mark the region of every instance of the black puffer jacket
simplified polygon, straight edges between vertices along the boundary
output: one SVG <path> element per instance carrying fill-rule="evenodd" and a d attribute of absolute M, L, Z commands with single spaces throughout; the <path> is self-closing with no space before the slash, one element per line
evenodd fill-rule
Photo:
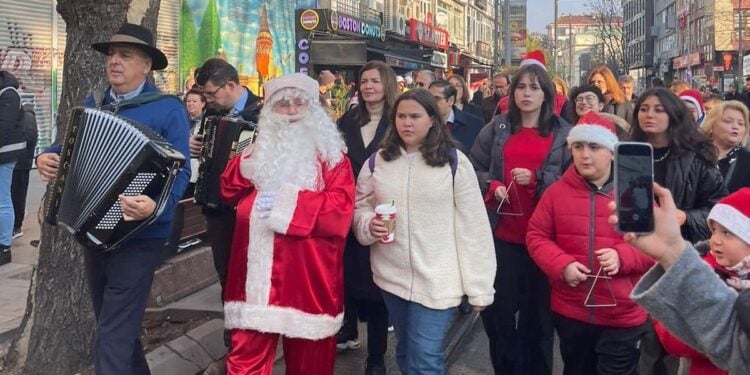
<path fill-rule="evenodd" d="M 693 243 L 705 240 L 710 237 L 710 230 L 707 223 L 707 217 L 710 210 L 715 204 L 719 200 L 727 194 L 719 168 L 708 164 L 693 151 L 684 151 L 678 155 L 670 155 L 667 160 L 666 177 L 666 187 L 671 191 L 677 208 L 686 213 L 686 221 L 682 228 L 683 237 Z"/>
<path fill-rule="evenodd" d="M 19 86 L 17 80 L 13 75 L 6 71 L 0 71 L 0 99 L 0 164 L 10 163 L 15 161 L 25 153 L 26 145 L 23 128 L 21 122 L 22 113 L 20 96 L 16 90 Z"/>

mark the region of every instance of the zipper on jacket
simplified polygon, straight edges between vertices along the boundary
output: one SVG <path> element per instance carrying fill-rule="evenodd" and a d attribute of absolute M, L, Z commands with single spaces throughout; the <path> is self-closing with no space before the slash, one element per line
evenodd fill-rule
<path fill-rule="evenodd" d="M 589 212 L 590 216 L 589 237 L 589 264 L 588 266 L 592 274 L 597 275 L 596 264 L 596 258 L 594 253 L 595 231 L 595 216 L 596 212 L 595 201 L 597 190 L 591 190 L 589 196 L 590 204 L 590 208 Z M 589 287 L 591 291 L 591 300 L 588 300 L 589 304 L 595 304 L 595 291 L 593 288 L 598 280 L 594 278 L 589 278 Z M 590 324 L 594 324 L 594 309 L 589 309 L 589 318 L 588 320 Z"/>
<path fill-rule="evenodd" d="M 407 153 L 406 158 L 408 162 L 407 180 L 406 203 L 405 205 L 407 214 L 406 216 L 407 224 L 407 248 L 409 260 L 410 274 L 411 279 L 410 284 L 409 299 L 413 301 L 414 279 L 414 270 L 411 247 L 412 243 L 411 239 L 410 218 L 409 212 L 410 210 L 410 195 L 411 179 L 412 165 L 415 160 L 410 159 Z"/>

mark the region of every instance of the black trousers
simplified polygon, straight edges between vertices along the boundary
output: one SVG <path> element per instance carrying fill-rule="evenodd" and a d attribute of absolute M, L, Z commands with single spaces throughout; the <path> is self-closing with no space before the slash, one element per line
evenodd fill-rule
<path fill-rule="evenodd" d="M 25 210 L 29 181 L 30 170 L 24 170 L 14 169 L 12 177 L 11 192 L 11 198 L 14 209 L 15 220 L 14 221 L 14 228 L 16 230 L 21 229 L 23 221 L 25 217 Z"/>
<path fill-rule="evenodd" d="M 96 319 L 95 366 L 97 375 L 136 375 L 151 374 L 139 339 L 147 300 L 151 287 L 155 270 L 161 262 L 161 253 L 166 239 L 134 241 L 123 247 L 110 252 L 104 252 L 92 250 L 85 250 L 85 265 Z"/>
<path fill-rule="evenodd" d="M 495 246 L 498 267 L 494 282 L 495 294 L 494 303 L 485 309 L 481 315 L 490 346 L 490 354 L 495 374 L 528 375 L 548 375 L 552 373 L 553 332 L 550 305 L 550 288 L 546 277 L 530 257 L 524 245 L 509 243 L 496 239 Z"/>
<path fill-rule="evenodd" d="M 220 283 L 222 291 L 222 297 L 227 278 L 229 258 L 230 256 L 233 232 L 235 223 L 235 212 L 232 210 L 213 210 L 204 212 L 207 224 L 207 236 L 211 246 L 214 264 Z"/>
<path fill-rule="evenodd" d="M 358 329 L 357 325 L 359 320 L 367 321 L 367 345 L 368 355 L 367 362 L 373 364 L 384 364 L 384 356 L 387 349 L 388 321 L 388 313 L 385 304 L 383 300 L 371 300 L 365 299 L 345 298 L 345 306 L 344 323 L 341 329 L 341 333 L 347 337 L 358 338 Z"/>
<path fill-rule="evenodd" d="M 638 374 L 638 368 L 640 353 L 640 342 L 646 331 L 645 324 L 634 327 L 623 328 L 599 326 L 576 320 L 554 313 L 553 318 L 554 325 L 560 340 L 560 350 L 564 365 L 564 375 L 633 375 Z"/>

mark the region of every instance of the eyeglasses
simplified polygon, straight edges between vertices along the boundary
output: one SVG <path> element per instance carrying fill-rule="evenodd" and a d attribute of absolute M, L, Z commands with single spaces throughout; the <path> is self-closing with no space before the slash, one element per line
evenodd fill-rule
<path fill-rule="evenodd" d="M 588 95 L 590 96 L 580 96 L 575 98 L 575 103 L 580 104 L 578 103 L 583 103 L 584 101 L 589 104 L 595 104 L 598 100 L 597 96 L 592 95 Z"/>
<path fill-rule="evenodd" d="M 293 108 L 299 109 L 308 105 L 309 104 L 308 100 L 300 99 L 282 99 L 277 101 L 274 105 L 275 108 L 287 110 Z"/>
<path fill-rule="evenodd" d="M 441 96 L 434 96 L 434 99 L 439 102 L 439 101 L 443 100 L 447 100 L 447 99 Z"/>
<path fill-rule="evenodd" d="M 228 83 L 228 82 L 229 81 L 225 82 L 221 85 L 215 90 L 210 92 L 208 91 L 204 91 L 204 96 L 208 98 L 214 98 L 219 91 L 225 87 Z"/>

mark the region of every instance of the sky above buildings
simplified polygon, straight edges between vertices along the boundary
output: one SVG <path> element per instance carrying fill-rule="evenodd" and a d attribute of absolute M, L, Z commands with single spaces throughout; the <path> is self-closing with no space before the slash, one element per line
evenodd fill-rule
<path fill-rule="evenodd" d="M 527 27 L 532 32 L 546 33 L 545 27 L 554 20 L 554 0 L 527 0 Z M 569 13 L 578 14 L 585 14 L 590 12 L 586 5 L 586 0 L 558 0 L 558 16 Z"/>

